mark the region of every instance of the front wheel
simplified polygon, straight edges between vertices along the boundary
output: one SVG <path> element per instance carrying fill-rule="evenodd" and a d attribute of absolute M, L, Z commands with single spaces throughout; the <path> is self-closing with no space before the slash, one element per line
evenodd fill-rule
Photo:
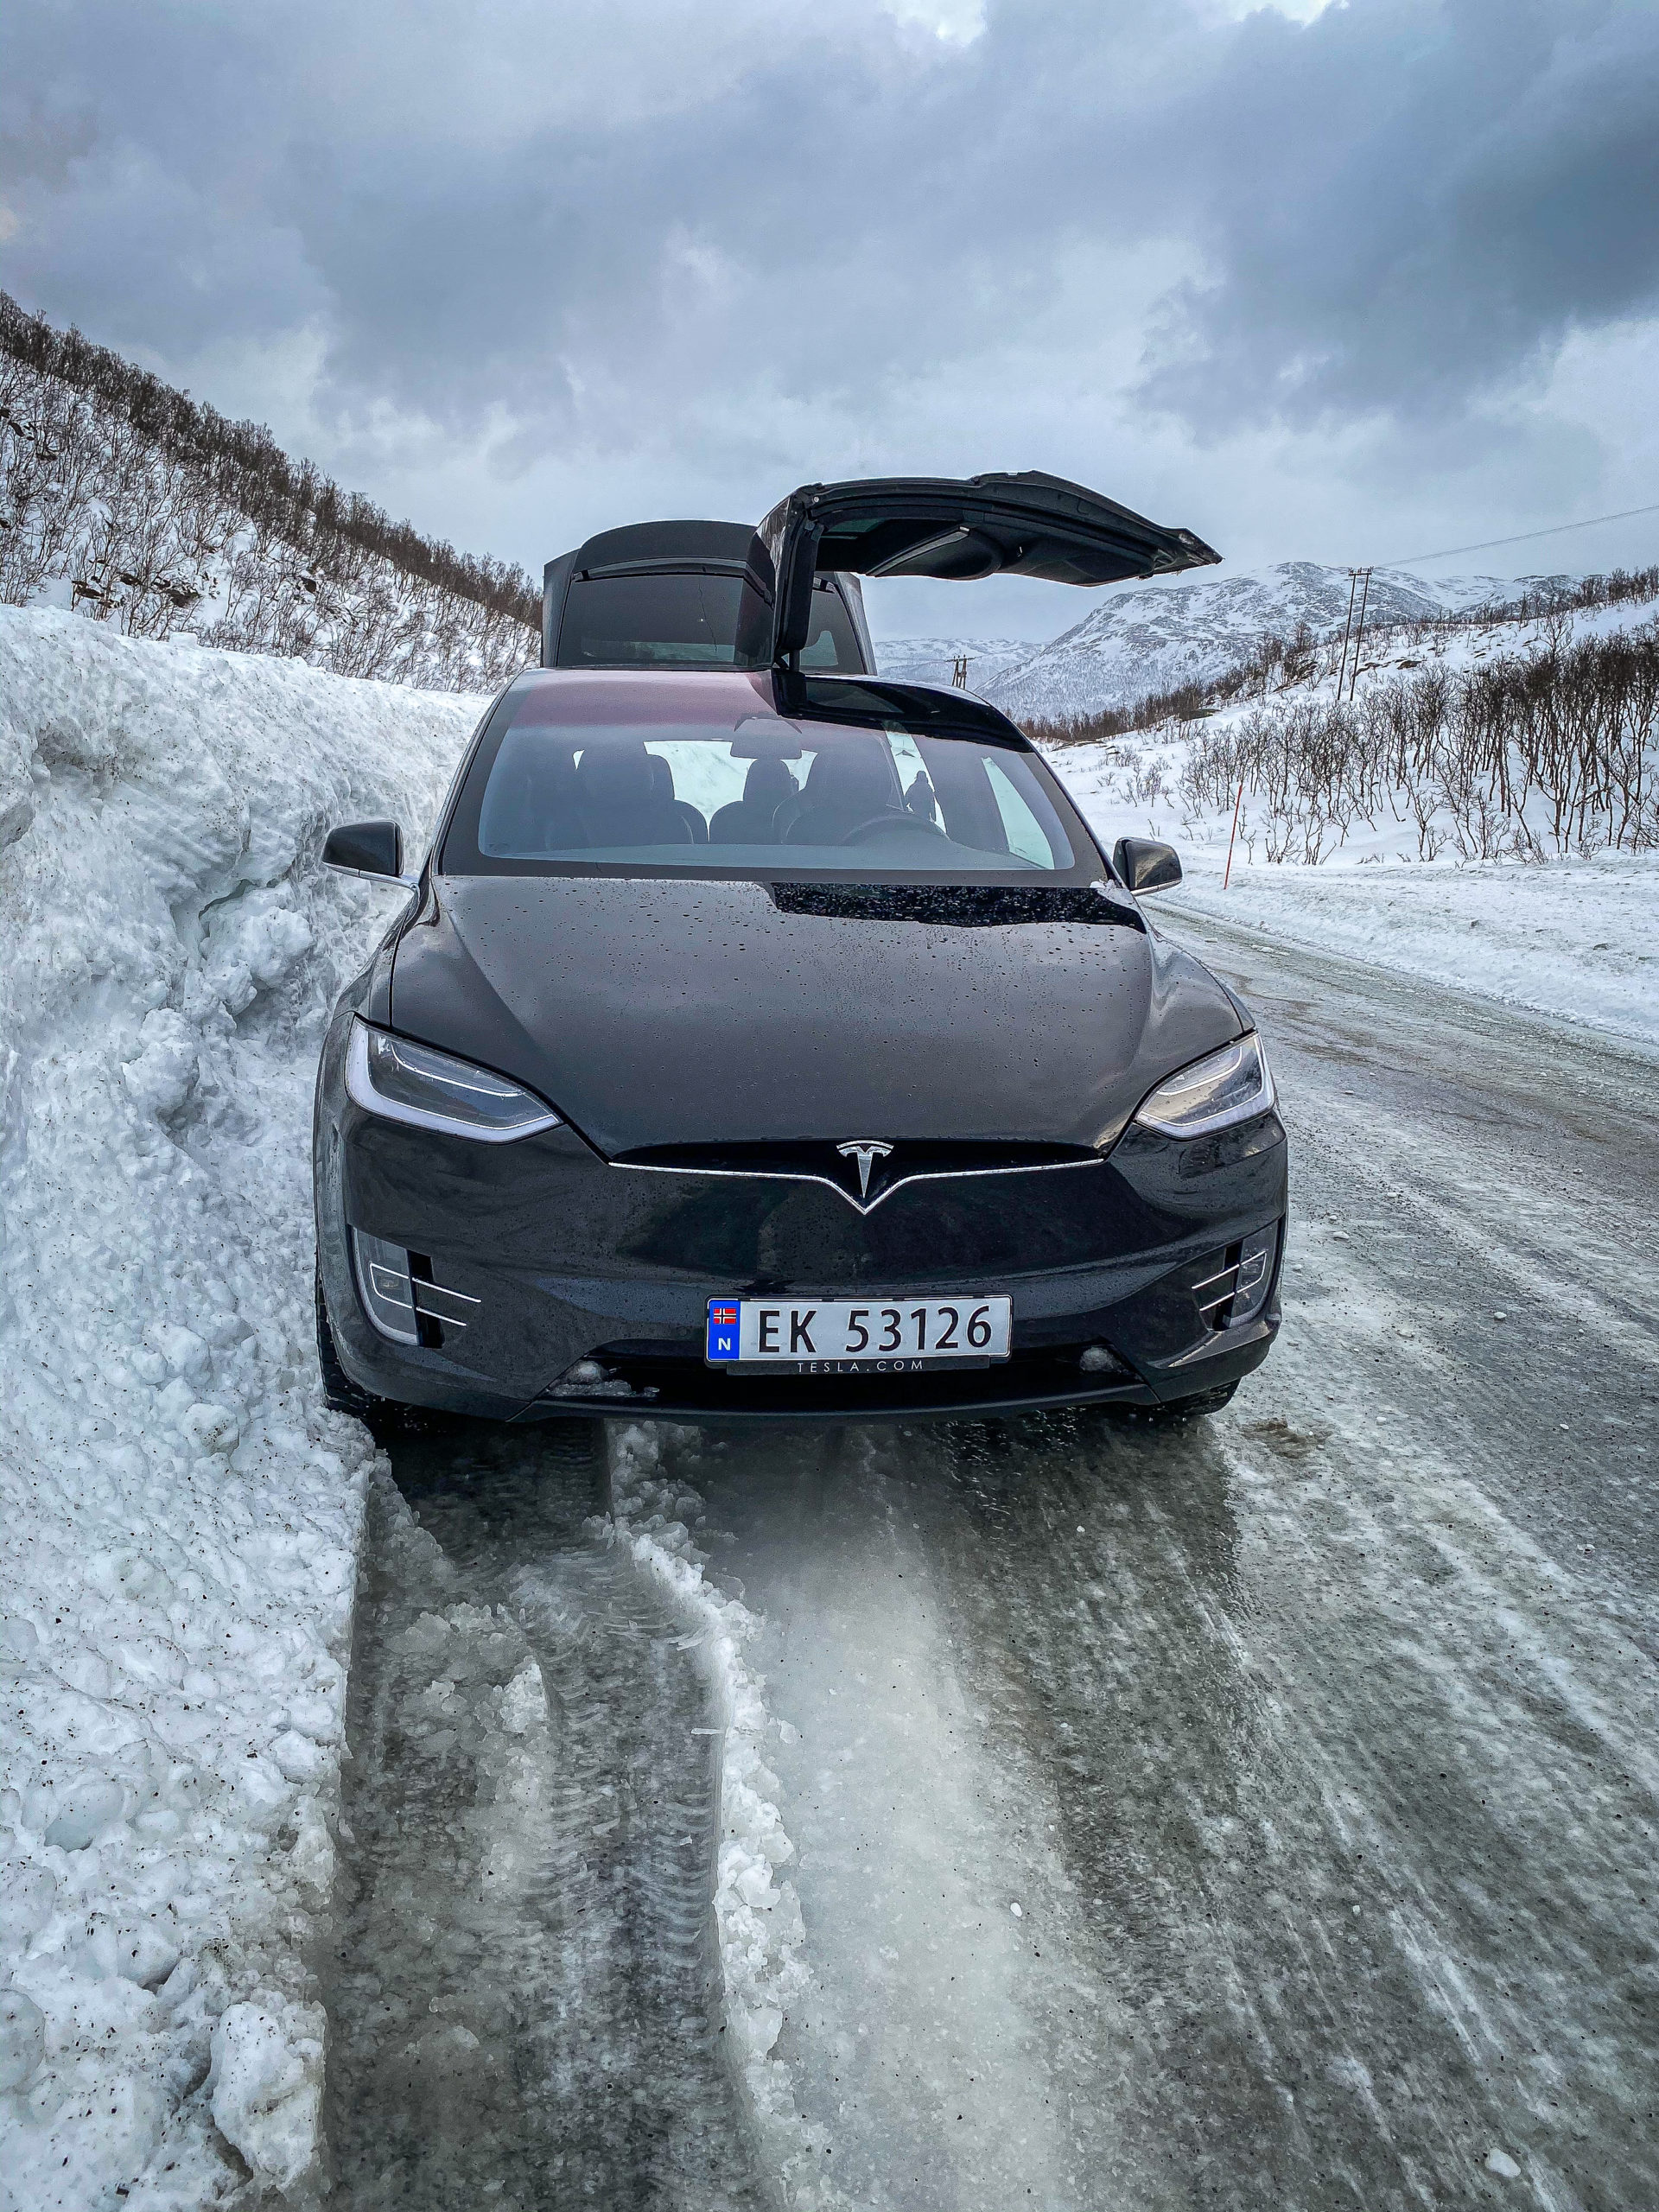
<path fill-rule="evenodd" d="M 315 1325 L 318 1361 L 325 1402 L 330 1408 L 367 1421 L 386 1403 L 367 1392 L 351 1380 L 340 1362 L 326 1303 L 319 1266 L 315 1280 Z"/>
<path fill-rule="evenodd" d="M 318 1361 L 325 1402 L 331 1409 L 350 1414 L 364 1422 L 378 1444 L 429 1435 L 451 1418 L 416 1405 L 383 1397 L 363 1389 L 350 1378 L 340 1363 L 325 1300 L 320 1266 L 314 1281 Z"/>

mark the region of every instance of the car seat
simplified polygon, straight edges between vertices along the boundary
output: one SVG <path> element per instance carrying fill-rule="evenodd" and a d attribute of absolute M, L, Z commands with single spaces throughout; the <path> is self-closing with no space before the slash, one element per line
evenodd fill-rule
<path fill-rule="evenodd" d="M 866 821 L 885 814 L 903 817 L 898 779 L 887 747 L 880 739 L 857 737 L 840 740 L 817 754 L 809 772 L 799 810 L 785 831 L 785 841 L 792 844 L 835 844 Z"/>
<path fill-rule="evenodd" d="M 671 764 L 660 755 L 652 754 L 654 795 L 659 799 L 672 805 L 686 823 L 695 843 L 708 843 L 709 835 L 708 824 L 700 810 L 690 803 L 678 798 L 675 788 Z"/>
<path fill-rule="evenodd" d="M 576 775 L 574 748 L 569 738 L 535 728 L 518 727 L 510 731 L 488 782 L 479 830 L 481 850 L 492 855 L 526 856 L 584 846 L 588 841 L 575 815 Z"/>
<path fill-rule="evenodd" d="M 724 804 L 710 819 L 709 835 L 712 843 L 759 844 L 779 841 L 774 821 L 781 804 L 799 798 L 799 789 L 788 766 L 780 760 L 757 759 L 749 765 L 741 799 Z"/>
<path fill-rule="evenodd" d="M 651 755 L 641 740 L 605 739 L 587 745 L 577 765 L 575 812 L 589 845 L 594 848 L 691 844 L 692 830 L 674 804 L 658 796 Z"/>

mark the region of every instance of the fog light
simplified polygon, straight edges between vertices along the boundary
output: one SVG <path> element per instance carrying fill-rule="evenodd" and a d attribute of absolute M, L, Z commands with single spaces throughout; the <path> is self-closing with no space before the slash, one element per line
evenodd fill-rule
<path fill-rule="evenodd" d="M 352 1243 L 359 1294 L 372 1325 L 379 1334 L 400 1344 L 413 1344 L 419 1343 L 419 1332 L 407 1250 L 388 1242 L 353 1230 Z"/>
<path fill-rule="evenodd" d="M 1229 1326 L 1252 1319 L 1263 1307 L 1271 1282 L 1278 1235 L 1276 1225 L 1258 1231 L 1241 1242 L 1236 1281 L 1229 1318 Z"/>
<path fill-rule="evenodd" d="M 590 1385 L 604 1382 L 607 1378 L 606 1370 L 598 1362 L 585 1357 L 573 1364 L 561 1379 L 564 1382 L 580 1385 Z"/>
<path fill-rule="evenodd" d="M 1092 1344 L 1084 1348 L 1079 1359 L 1080 1369 L 1085 1373 L 1099 1373 L 1116 1370 L 1122 1365 L 1116 1354 L 1106 1344 Z"/>

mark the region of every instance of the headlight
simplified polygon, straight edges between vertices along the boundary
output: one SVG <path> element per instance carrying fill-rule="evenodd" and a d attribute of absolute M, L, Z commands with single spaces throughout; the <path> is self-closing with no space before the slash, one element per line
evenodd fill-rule
<path fill-rule="evenodd" d="M 349 1097 L 364 1110 L 394 1121 L 489 1143 L 506 1142 L 559 1125 L 562 1118 L 541 1099 L 516 1083 L 448 1054 L 371 1027 L 359 1019 L 354 1020 L 346 1058 L 346 1087 Z"/>
<path fill-rule="evenodd" d="M 1189 1138 L 1208 1134 L 1262 1114 L 1274 1104 L 1276 1091 L 1259 1037 L 1253 1031 L 1165 1080 L 1142 1103 L 1133 1119 L 1139 1124 L 1173 1136 Z"/>

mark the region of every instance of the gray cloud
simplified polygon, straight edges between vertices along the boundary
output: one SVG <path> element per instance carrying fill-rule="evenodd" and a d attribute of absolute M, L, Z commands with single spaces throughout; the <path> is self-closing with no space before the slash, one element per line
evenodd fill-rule
<path fill-rule="evenodd" d="M 1205 150 L 1192 219 L 1209 274 L 1181 288 L 1165 316 L 1158 387 L 1196 423 L 1230 420 L 1242 414 L 1444 410 L 1541 357 L 1571 329 L 1652 310 L 1659 296 L 1659 15 L 1646 0 L 1402 0 L 1332 9 L 1305 28 L 1264 13 L 1243 24 L 1211 80 L 1174 106 L 1177 128 Z"/>
<path fill-rule="evenodd" d="M 1490 395 L 1547 365 L 1569 335 L 1651 313 L 1659 277 L 1659 12 L 1639 0 L 1353 0 L 1307 22 L 1207 0 L 994 0 L 977 39 L 940 41 L 868 0 L 788 10 L 768 0 L 566 0 L 566 4 L 315 0 L 213 10 L 181 0 L 16 0 L 0 103 L 1 280 L 25 300 L 178 373 L 308 338 L 305 415 L 343 450 L 418 492 L 434 426 L 493 478 L 472 506 L 446 481 L 444 513 L 501 511 L 550 470 L 584 521 L 635 482 L 745 512 L 785 474 L 905 466 L 1109 468 L 1124 496 L 1192 505 L 1192 486 L 1224 510 L 1258 512 L 1277 423 L 1347 471 L 1391 476 L 1444 449 L 1448 423 L 1479 416 L 1469 450 L 1522 452 L 1539 483 L 1552 482 L 1548 435 L 1481 414 Z"/>

